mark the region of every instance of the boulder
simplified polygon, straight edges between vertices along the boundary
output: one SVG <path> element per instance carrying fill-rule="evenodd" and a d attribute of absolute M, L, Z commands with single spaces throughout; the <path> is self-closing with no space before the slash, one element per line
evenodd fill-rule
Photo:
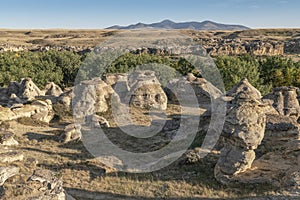
<path fill-rule="evenodd" d="M 44 89 L 45 95 L 55 96 L 56 97 L 60 96 L 63 92 L 61 88 L 59 86 L 52 82 L 51 82 L 47 84 Z"/>
<path fill-rule="evenodd" d="M 114 92 L 111 86 L 106 84 L 106 83 L 99 78 L 95 78 L 91 80 L 83 81 L 77 85 L 76 86 L 74 90 L 75 96 L 73 100 L 73 114 L 75 118 L 80 119 L 86 120 L 86 116 L 87 117 L 94 115 L 92 114 L 105 112 L 108 110 L 110 102 L 111 96 Z"/>
<path fill-rule="evenodd" d="M 20 83 L 12 82 L 9 84 L 8 89 L 8 94 L 10 95 L 14 93 L 15 94 L 21 99 L 27 100 L 31 100 L 35 99 L 36 96 L 43 96 L 44 94 L 34 83 L 31 78 L 23 78 Z"/>
<path fill-rule="evenodd" d="M 129 80 L 128 81 L 130 89 L 129 96 L 127 96 L 127 101 L 130 105 L 141 108 L 145 109 L 154 108 L 164 110 L 167 108 L 167 97 L 162 88 L 161 89 L 161 85 L 155 75 L 155 71 L 145 70 L 143 71 L 136 71 L 129 76 Z"/>
<path fill-rule="evenodd" d="M 25 117 L 31 118 L 35 120 L 42 121 L 42 122 L 49 123 L 52 119 L 54 115 L 54 113 L 52 108 L 52 104 L 50 100 L 43 101 L 41 100 L 36 100 L 31 103 L 32 104 L 27 104 L 23 106 L 21 106 L 10 108 L 0 107 L 0 121 L 5 121 L 14 120 Z"/>
<path fill-rule="evenodd" d="M 14 81 L 10 82 L 7 88 L 0 88 L 0 95 L 1 95 L 0 99 L 0 103 L 3 105 L 10 105 L 10 106 L 16 103 L 21 103 L 23 104 L 34 99 L 38 96 L 44 96 L 46 92 L 41 91 L 34 83 L 31 78 L 23 78 L 20 83 Z"/>
<path fill-rule="evenodd" d="M 213 101 L 217 99 L 223 95 L 223 93 L 211 83 L 203 78 L 198 78 L 193 75 L 194 74 L 189 73 L 187 76 L 180 79 L 174 80 L 168 83 L 166 91 L 167 93 L 168 98 L 171 102 L 176 103 L 181 99 L 180 94 L 185 94 L 183 97 L 185 101 L 185 102 L 189 100 L 188 96 L 185 95 L 196 95 L 198 101 L 199 107 L 210 111 L 212 102 Z M 189 88 L 190 86 L 193 90 L 191 94 L 189 94 Z"/>
<path fill-rule="evenodd" d="M 78 124 L 71 124 L 67 125 L 64 129 L 64 133 L 60 136 L 62 141 L 65 143 L 67 143 L 71 141 L 77 141 L 81 140 L 81 135 L 82 137 L 81 130 L 81 126 Z"/>
<path fill-rule="evenodd" d="M 22 98 L 30 100 L 34 99 L 37 96 L 41 96 L 45 94 L 35 85 L 31 79 L 32 78 L 24 78 L 26 79 L 22 79 L 20 83 L 19 93 L 19 97 Z"/>
<path fill-rule="evenodd" d="M 282 86 L 284 87 L 280 87 L 274 88 L 272 92 L 263 97 L 263 100 L 269 100 L 272 104 L 272 105 L 280 115 L 290 116 L 293 117 L 298 118 L 300 115 L 300 107 L 299 102 L 297 98 L 297 92 L 300 88 L 289 86 L 290 87 Z"/>
<path fill-rule="evenodd" d="M 106 128 L 110 127 L 110 126 L 109 122 L 103 117 L 95 114 L 94 115 L 93 114 L 91 118 L 91 122 L 93 126 L 94 127 L 98 128 L 102 127 L 106 127 Z"/>
<path fill-rule="evenodd" d="M 28 181 L 29 181 L 28 187 L 32 188 L 32 193 L 33 195 L 29 198 L 32 200 L 65 200 L 66 196 L 65 192 L 63 188 L 63 183 L 61 178 L 58 178 L 58 175 L 53 172 L 49 170 L 43 169 L 36 169 L 33 174 L 29 179 Z"/>
<path fill-rule="evenodd" d="M 60 96 L 56 98 L 56 102 L 53 105 L 53 109 L 56 115 L 59 116 L 60 120 L 65 121 L 63 120 L 69 119 L 72 115 L 72 99 L 73 99 L 75 95 L 74 93 L 74 89 L 73 88 L 69 88 L 67 91 L 63 92 Z"/>
<path fill-rule="evenodd" d="M 228 184 L 235 181 L 235 176 L 251 168 L 251 166 L 255 158 L 255 154 L 254 150 L 256 149 L 263 139 L 266 125 L 266 116 L 262 107 L 261 97 L 260 92 L 249 83 L 247 79 L 243 79 L 240 83 L 227 93 L 227 95 L 233 98 L 228 104 L 228 109 L 225 120 L 222 136 L 224 139 L 224 146 L 221 150 L 221 154 L 215 168 L 215 176 L 217 180 L 224 184 Z"/>
<path fill-rule="evenodd" d="M 2 186 L 8 178 L 9 178 L 18 174 L 19 174 L 19 168 L 17 167 L 11 166 L 7 166 L 9 167 L 0 167 L 0 186 Z"/>
<path fill-rule="evenodd" d="M 3 130 L 0 127 L 0 144 L 6 146 L 12 146 L 20 144 L 13 138 L 14 134 L 14 133 L 9 131 Z"/>

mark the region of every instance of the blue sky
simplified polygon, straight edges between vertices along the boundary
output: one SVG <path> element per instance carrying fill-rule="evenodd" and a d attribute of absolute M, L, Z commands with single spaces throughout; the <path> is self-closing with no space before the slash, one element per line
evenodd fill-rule
<path fill-rule="evenodd" d="M 151 23 L 169 19 L 177 22 L 186 21 L 197 21 L 210 20 L 222 23 L 236 24 L 240 24 L 248 26 L 252 28 L 279 28 L 283 27 L 296 28 L 300 28 L 300 0 L 199 0 L 109 0 L 105 1 L 99 0 L 0 0 L 0 28 L 104 28 L 115 24 L 122 25 L 126 25 L 139 22 Z"/>

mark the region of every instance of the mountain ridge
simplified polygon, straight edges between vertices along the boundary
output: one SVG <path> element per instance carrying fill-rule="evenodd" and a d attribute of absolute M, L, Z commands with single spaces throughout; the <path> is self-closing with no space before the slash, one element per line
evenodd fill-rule
<path fill-rule="evenodd" d="M 200 22 L 193 21 L 187 22 L 175 22 L 168 19 L 167 19 L 160 22 L 159 22 L 148 24 L 143 23 L 139 22 L 140 23 L 133 24 L 126 26 L 115 25 L 107 28 L 105 29 L 117 29 L 121 30 L 142 29 L 183 29 L 202 30 L 247 30 L 251 28 L 242 25 L 228 24 L 224 24 L 211 21 L 207 20 Z"/>

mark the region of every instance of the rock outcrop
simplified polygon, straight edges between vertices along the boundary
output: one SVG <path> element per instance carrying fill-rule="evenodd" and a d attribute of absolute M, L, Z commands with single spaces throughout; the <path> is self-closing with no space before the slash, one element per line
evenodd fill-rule
<path fill-rule="evenodd" d="M 6 146 L 12 146 L 20 144 L 15 140 L 13 136 L 14 136 L 14 133 L 10 131 L 5 130 L 0 128 L 0 144 Z"/>
<path fill-rule="evenodd" d="M 30 104 L 22 105 L 9 108 L 5 107 L 0 107 L 0 122 L 3 121 L 8 121 L 26 117 L 29 118 L 47 123 L 49 123 L 52 119 L 54 115 L 53 109 L 52 108 L 52 104 L 50 100 L 44 100 L 46 101 L 39 100 L 35 100 Z"/>
<path fill-rule="evenodd" d="M 181 92 L 185 93 L 189 90 L 188 88 L 190 85 L 193 90 L 193 94 L 190 95 L 195 95 L 198 101 L 199 107 L 205 109 L 209 110 L 211 107 L 212 101 L 213 101 L 222 96 L 222 92 L 211 83 L 203 78 L 198 78 L 193 75 L 194 74 L 189 73 L 187 76 L 177 80 L 173 80 L 173 81 L 168 83 L 166 91 L 168 97 L 170 101 L 174 103 L 178 103 L 178 94 L 179 96 Z M 187 100 L 190 98 L 186 97 L 185 99 Z"/>
<path fill-rule="evenodd" d="M 130 96 L 127 96 L 127 98 L 130 98 L 129 103 L 134 106 L 146 109 L 153 108 L 164 110 L 167 108 L 167 97 L 162 88 L 160 83 L 156 77 L 154 71 L 146 70 L 144 71 L 136 71 L 132 74 L 129 76 L 129 80 Z"/>
<path fill-rule="evenodd" d="M 211 56 L 224 55 L 239 55 L 244 54 L 263 55 L 283 55 L 284 53 L 284 43 L 282 42 L 276 42 L 268 41 L 270 42 L 258 41 L 244 41 L 242 42 L 239 40 L 225 39 L 227 40 L 221 40 L 215 43 L 209 43 L 206 47 L 208 54 L 213 55 Z"/>
<path fill-rule="evenodd" d="M 64 133 L 60 136 L 60 138 L 62 142 L 67 143 L 71 141 L 78 141 L 80 140 L 82 136 L 81 131 L 81 126 L 78 124 L 71 124 L 67 125 L 64 129 Z"/>
<path fill-rule="evenodd" d="M 282 87 L 274 88 L 272 92 L 264 97 L 263 100 L 265 101 L 269 101 L 279 114 L 281 115 L 293 117 L 297 119 L 300 115 L 300 107 L 299 102 L 297 98 L 297 92 L 300 88 L 289 86 L 291 87 Z"/>
<path fill-rule="evenodd" d="M 32 188 L 32 194 L 30 198 L 32 200 L 65 200 L 66 196 L 65 192 L 63 188 L 63 184 L 62 180 L 58 175 L 53 172 L 49 170 L 41 169 L 36 169 L 33 174 L 29 179 L 28 187 Z"/>
<path fill-rule="evenodd" d="M 0 164 L 1 162 L 0 171 L 0 185 L 1 189 L 6 180 L 14 176 L 19 174 L 20 168 L 15 166 L 9 165 L 12 163 L 18 161 L 22 161 L 24 157 L 23 153 L 20 151 L 9 149 L 10 146 L 15 146 L 19 144 L 13 137 L 14 135 L 15 134 L 10 131 L 0 128 Z M 3 163 L 6 166 L 2 166 Z"/>
<path fill-rule="evenodd" d="M 93 78 L 95 79 L 80 82 L 80 84 L 76 85 L 74 90 L 75 96 L 73 104 L 73 109 L 74 117 L 78 119 L 82 119 L 86 120 L 86 116 L 87 117 L 94 115 L 92 114 L 105 112 L 108 110 L 111 96 L 114 92 L 110 85 L 108 85 L 103 81 L 99 78 Z"/>
<path fill-rule="evenodd" d="M 31 78 L 23 78 L 20 83 L 12 82 L 11 82 L 8 87 L 8 91 L 9 97 L 11 94 L 15 94 L 21 99 L 28 100 L 32 100 L 37 96 L 41 96 L 45 94 L 33 83 L 33 82 Z"/>
<path fill-rule="evenodd" d="M 56 97 L 60 96 L 63 92 L 61 88 L 59 86 L 52 82 L 51 82 L 47 84 L 44 89 L 45 93 L 45 95 L 55 96 Z"/>
<path fill-rule="evenodd" d="M 28 102 L 26 101 L 31 101 L 35 99 L 37 96 L 41 96 L 45 95 L 45 92 L 41 91 L 34 83 L 31 79 L 32 78 L 23 78 L 20 83 L 16 82 L 10 82 L 7 88 L 0 88 L 0 95 L 1 93 L 0 101 L 0 105 L 8 106 L 12 106 L 13 104 L 20 103 L 22 104 Z"/>
<path fill-rule="evenodd" d="M 75 96 L 73 87 L 69 89 L 61 94 L 60 96 L 55 99 L 55 103 L 53 105 L 53 109 L 56 115 L 59 116 L 60 120 L 63 121 L 68 119 L 72 117 L 72 101 Z"/>
<path fill-rule="evenodd" d="M 261 142 L 264 136 L 266 121 L 266 117 L 260 100 L 261 98 L 260 92 L 249 83 L 247 79 L 243 79 L 240 83 L 227 93 L 227 96 L 231 96 L 232 100 L 228 104 L 228 109 L 222 134 L 224 138 L 224 145 L 219 159 L 215 167 L 215 178 L 222 183 L 227 184 L 235 181 L 235 176 L 251 168 L 251 166 L 255 158 L 255 150 Z"/>
<path fill-rule="evenodd" d="M 10 166 L 8 167 L 0 167 L 0 186 L 2 186 L 8 178 L 9 178 L 18 174 L 19 173 L 19 169 L 18 167 Z"/>

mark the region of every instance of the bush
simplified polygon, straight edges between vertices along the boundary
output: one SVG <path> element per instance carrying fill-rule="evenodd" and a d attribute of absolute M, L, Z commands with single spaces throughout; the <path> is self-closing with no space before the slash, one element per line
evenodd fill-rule
<path fill-rule="evenodd" d="M 76 75 L 81 62 L 80 60 L 80 56 L 74 53 L 66 51 L 58 52 L 60 51 L 51 51 L 44 52 L 30 52 L 26 51 L 20 52 L 4 52 L 0 54 L 0 86 L 7 86 L 10 81 L 20 81 L 21 78 L 30 77 L 36 83 L 38 87 L 43 88 L 47 82 L 54 82 L 62 87 L 70 86 Z"/>

